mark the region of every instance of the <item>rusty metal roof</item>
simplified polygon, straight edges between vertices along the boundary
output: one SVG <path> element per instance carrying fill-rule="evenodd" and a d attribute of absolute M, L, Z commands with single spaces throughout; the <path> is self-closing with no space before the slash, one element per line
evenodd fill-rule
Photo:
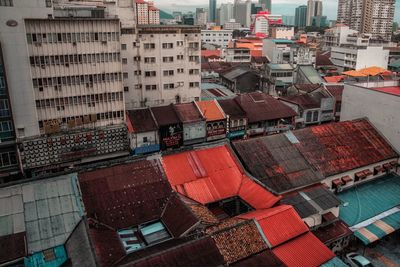
<path fill-rule="evenodd" d="M 242 260 L 231 265 L 229 266 L 238 267 L 257 267 L 261 266 L 276 267 L 283 267 L 284 265 L 269 249 L 258 254 L 246 259 Z"/>
<path fill-rule="evenodd" d="M 344 89 L 344 85 L 326 85 L 326 89 L 335 97 L 336 101 L 340 102 L 342 101 L 342 97 Z"/>
<path fill-rule="evenodd" d="M 203 116 L 205 117 L 207 121 L 214 121 L 223 120 L 226 118 L 225 115 L 220 108 L 217 101 L 213 100 L 210 100 L 206 101 L 197 101 L 196 103 L 201 111 Z"/>
<path fill-rule="evenodd" d="M 318 228 L 317 230 L 313 231 L 313 234 L 322 242 L 327 245 L 337 240 L 342 238 L 353 234 L 353 233 L 345 223 L 341 220 L 338 220 L 334 222 L 333 223 L 323 227 Z"/>
<path fill-rule="evenodd" d="M 204 119 L 202 115 L 196 105 L 192 102 L 191 103 L 175 104 L 174 107 L 179 118 L 183 123 L 188 123 L 201 121 Z"/>
<path fill-rule="evenodd" d="M 320 108 L 320 102 L 318 101 L 309 94 L 305 94 L 301 95 L 295 95 L 283 97 L 282 96 L 282 100 L 287 101 L 294 103 L 298 105 L 304 109 L 311 109 Z"/>
<path fill-rule="evenodd" d="M 150 110 L 149 108 L 145 108 L 147 109 L 143 109 L 133 110 L 127 111 L 128 118 L 132 126 L 132 131 L 138 133 L 152 131 L 156 131 L 158 128 L 154 120 Z"/>
<path fill-rule="evenodd" d="M 294 110 L 282 103 L 278 100 L 264 93 L 258 92 L 243 94 L 236 97 L 235 100 L 241 107 L 245 111 L 250 123 L 265 121 L 284 118 L 290 118 L 296 116 L 297 114 Z"/>
<path fill-rule="evenodd" d="M 293 133 L 300 142 L 295 145 L 304 157 L 313 168 L 320 172 L 326 177 L 355 169 L 382 161 L 388 159 L 398 157 L 398 155 L 389 144 L 370 123 L 367 119 L 362 119 L 358 120 L 326 124 L 294 131 Z"/>
<path fill-rule="evenodd" d="M 221 107 L 225 113 L 225 114 L 230 116 L 231 119 L 235 119 L 246 118 L 246 114 L 244 110 L 238 104 L 234 99 L 226 99 L 222 100 L 218 100 L 218 102 Z"/>
<path fill-rule="evenodd" d="M 295 190 L 295 189 L 317 183 L 323 180 L 322 176 L 314 171 L 298 150 L 288 139 L 283 133 L 279 135 L 267 136 L 233 143 L 233 146 L 246 169 L 257 179 L 262 183 L 275 192 L 280 193 Z"/>
<path fill-rule="evenodd" d="M 178 117 L 174 108 L 173 105 L 167 105 L 169 106 L 152 107 L 151 110 L 157 123 L 159 127 L 171 125 L 180 123 L 179 117 Z"/>
<path fill-rule="evenodd" d="M 26 233 L 24 232 L 19 232 L 21 233 L 17 233 L 3 236 L 0 237 L 0 264 L 4 263 L 25 257 L 27 255 L 26 246 L 27 246 L 26 241 Z"/>

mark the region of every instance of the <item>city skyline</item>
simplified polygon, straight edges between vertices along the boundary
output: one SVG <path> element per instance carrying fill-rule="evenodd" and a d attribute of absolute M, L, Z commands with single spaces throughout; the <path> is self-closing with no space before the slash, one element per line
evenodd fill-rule
<path fill-rule="evenodd" d="M 178 11 L 186 12 L 190 11 L 194 12 L 196 7 L 208 8 L 208 0 L 192 0 L 186 1 L 182 5 L 182 1 L 176 0 L 167 1 L 165 0 L 155 0 L 156 5 L 161 9 L 167 12 Z M 274 14 L 289 15 L 295 15 L 295 8 L 301 5 L 307 5 L 307 0 L 272 0 L 272 9 Z M 338 0 L 328 0 L 330 1 L 323 0 L 323 14 L 327 16 L 329 20 L 335 20 L 337 16 L 337 8 Z M 400 22 L 400 0 L 396 0 L 395 21 Z M 217 0 L 217 7 L 219 7 L 221 3 L 233 3 L 233 0 Z"/>

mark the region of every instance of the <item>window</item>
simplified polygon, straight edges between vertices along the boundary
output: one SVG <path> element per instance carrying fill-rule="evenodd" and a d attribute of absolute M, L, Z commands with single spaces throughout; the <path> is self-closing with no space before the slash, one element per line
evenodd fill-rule
<path fill-rule="evenodd" d="M 195 75 L 199 74 L 199 70 L 197 69 L 190 69 L 189 72 L 190 75 Z"/>
<path fill-rule="evenodd" d="M 174 71 L 172 70 L 164 70 L 163 73 L 164 76 L 173 76 L 174 75 Z"/>
<path fill-rule="evenodd" d="M 144 49 L 155 49 L 155 43 L 145 43 L 144 45 Z"/>
<path fill-rule="evenodd" d="M 190 89 L 191 88 L 199 87 L 199 82 L 190 82 L 189 85 Z"/>
<path fill-rule="evenodd" d="M 129 92 L 129 87 L 127 86 L 124 87 L 124 92 Z"/>
<path fill-rule="evenodd" d="M 311 122 L 312 118 L 312 111 L 308 111 L 306 115 L 306 122 Z"/>
<path fill-rule="evenodd" d="M 123 78 L 126 79 L 128 79 L 128 73 L 126 72 L 123 73 Z"/>
<path fill-rule="evenodd" d="M 0 117 L 6 117 L 10 116 L 9 109 L 9 104 L 7 99 L 0 99 Z"/>
<path fill-rule="evenodd" d="M 121 44 L 121 50 L 126 50 L 127 49 L 127 45 L 125 44 Z"/>
<path fill-rule="evenodd" d="M 318 111 L 314 111 L 313 116 L 313 121 L 316 122 L 318 121 L 319 113 Z"/>
<path fill-rule="evenodd" d="M 152 90 L 157 90 L 157 85 L 146 85 L 145 88 L 147 91 Z"/>
<path fill-rule="evenodd" d="M 139 62 L 141 59 L 141 57 L 140 56 L 136 56 L 133 58 L 135 62 Z"/>
<path fill-rule="evenodd" d="M 178 68 L 177 71 L 177 73 L 184 73 L 184 69 L 182 68 Z"/>
<path fill-rule="evenodd" d="M 192 62 L 197 62 L 198 64 L 199 60 L 199 56 L 189 56 L 189 61 Z"/>
<path fill-rule="evenodd" d="M 13 0 L 0 0 L 0 6 L 5 6 L 12 7 L 13 5 Z"/>
<path fill-rule="evenodd" d="M 141 70 L 135 70 L 134 73 L 135 76 L 140 76 L 141 74 Z"/>
<path fill-rule="evenodd" d="M 191 42 L 190 44 L 189 42 L 189 48 L 194 49 L 199 49 L 199 43 L 195 42 Z"/>
<path fill-rule="evenodd" d="M 5 95 L 6 93 L 6 89 L 5 78 L 0 76 L 0 95 Z"/>
<path fill-rule="evenodd" d="M 122 58 L 122 64 L 126 65 L 127 63 L 127 58 Z"/>
<path fill-rule="evenodd" d="M 184 56 L 182 55 L 177 55 L 177 60 L 183 60 L 184 58 Z"/>
<path fill-rule="evenodd" d="M 145 57 L 144 60 L 145 63 L 156 63 L 156 58 L 154 57 Z"/>
<path fill-rule="evenodd" d="M 148 137 L 143 137 L 143 143 L 147 143 L 148 141 Z"/>
<path fill-rule="evenodd" d="M 145 71 L 145 77 L 155 77 L 156 75 L 156 71 Z"/>
<path fill-rule="evenodd" d="M 174 58 L 172 57 L 163 57 L 163 62 L 165 63 L 169 62 L 173 62 L 174 60 Z"/>
<path fill-rule="evenodd" d="M 0 138 L 2 141 L 6 139 L 8 139 L 14 137 L 13 128 L 13 126 L 11 121 L 4 121 L 0 122 Z"/>
<path fill-rule="evenodd" d="M 135 89 L 142 89 L 142 85 L 140 84 L 135 84 Z"/>
<path fill-rule="evenodd" d="M 170 84 L 164 84 L 164 88 L 165 90 L 174 89 L 175 87 L 173 83 L 168 83 Z"/>
<path fill-rule="evenodd" d="M 184 44 L 184 42 L 182 41 L 177 41 L 177 46 L 183 46 Z"/>
<path fill-rule="evenodd" d="M 152 222 L 135 227 L 118 231 L 119 236 L 122 242 L 127 253 L 130 253 L 138 250 L 144 247 L 154 244 L 162 242 L 171 238 L 171 236 L 164 225 L 161 221 L 155 221 L 157 222 Z"/>
<path fill-rule="evenodd" d="M 47 8 L 52 7 L 52 0 L 45 0 L 45 3 L 46 7 L 49 7 Z"/>
<path fill-rule="evenodd" d="M 163 49 L 172 49 L 173 47 L 173 43 L 163 43 L 162 46 Z"/>

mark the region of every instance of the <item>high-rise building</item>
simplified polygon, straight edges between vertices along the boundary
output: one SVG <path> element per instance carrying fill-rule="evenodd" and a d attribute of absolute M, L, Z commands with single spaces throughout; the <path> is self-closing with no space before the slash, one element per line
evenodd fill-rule
<path fill-rule="evenodd" d="M 306 26 L 312 26 L 313 18 L 314 17 L 322 16 L 323 10 L 322 0 L 308 0 L 307 7 L 307 17 Z"/>
<path fill-rule="evenodd" d="M 196 8 L 196 17 L 195 24 L 198 25 L 206 25 L 207 23 L 207 11 L 203 8 Z"/>
<path fill-rule="evenodd" d="M 225 4 L 221 4 L 220 8 L 219 9 L 219 23 L 220 25 L 224 25 L 232 19 L 234 18 L 233 8 L 233 4 L 231 3 L 227 3 Z"/>
<path fill-rule="evenodd" d="M 137 24 L 139 25 L 156 24 L 160 24 L 160 18 L 159 9 L 154 6 L 153 2 L 147 2 L 143 0 L 137 0 L 135 1 L 136 5 L 136 12 Z"/>
<path fill-rule="evenodd" d="M 297 7 L 295 11 L 295 26 L 302 28 L 306 27 L 307 23 L 307 7 L 306 5 L 302 5 L 298 7 Z"/>
<path fill-rule="evenodd" d="M 258 2 L 263 5 L 265 10 L 269 11 L 271 13 L 272 11 L 271 0 L 259 0 Z"/>
<path fill-rule="evenodd" d="M 209 11 L 208 9 L 209 15 L 209 21 L 212 22 L 216 22 L 217 10 L 216 4 L 217 0 L 209 0 Z"/>
<path fill-rule="evenodd" d="M 295 24 L 295 16 L 285 15 L 282 16 L 283 22 L 283 24 L 286 25 L 294 26 Z"/>
<path fill-rule="evenodd" d="M 249 28 L 251 24 L 251 0 L 241 1 L 243 0 L 235 0 L 234 7 L 234 16 L 235 20 L 241 24 L 243 28 L 244 27 Z"/>
<path fill-rule="evenodd" d="M 350 26 L 351 29 L 356 30 L 361 33 L 369 33 L 375 36 L 380 36 L 388 40 L 389 40 L 391 36 L 395 7 L 395 0 L 339 0 L 338 9 L 338 23 L 342 23 Z"/>

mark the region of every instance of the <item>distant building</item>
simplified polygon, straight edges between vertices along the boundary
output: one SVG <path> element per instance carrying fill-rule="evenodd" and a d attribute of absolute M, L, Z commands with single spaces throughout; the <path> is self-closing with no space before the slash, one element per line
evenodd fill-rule
<path fill-rule="evenodd" d="M 295 16 L 284 15 L 282 16 L 283 24 L 286 25 L 291 26 L 295 26 Z"/>
<path fill-rule="evenodd" d="M 155 7 L 153 2 L 149 2 L 142 0 L 137 0 L 135 1 L 136 5 L 136 14 L 137 24 L 139 25 L 156 24 L 160 24 L 160 15 L 159 11 L 160 10 Z"/>
<path fill-rule="evenodd" d="M 235 0 L 234 9 L 234 17 L 236 21 L 240 23 L 242 27 L 249 28 L 250 28 L 251 22 L 251 0 Z"/>
<path fill-rule="evenodd" d="M 307 17 L 306 26 L 312 26 L 313 17 L 323 16 L 323 5 L 321 0 L 308 0 L 307 7 Z"/>
<path fill-rule="evenodd" d="M 206 10 L 203 8 L 196 8 L 196 19 L 195 24 L 198 25 L 206 25 L 208 20 L 207 19 L 208 15 Z"/>
<path fill-rule="evenodd" d="M 209 0 L 209 7 L 208 11 L 209 17 L 208 15 L 209 20 L 208 21 L 212 22 L 216 22 L 217 13 L 217 9 L 216 4 L 217 4 L 217 0 Z"/>
<path fill-rule="evenodd" d="M 269 28 L 269 37 L 275 39 L 286 39 L 290 40 L 294 38 L 294 27 L 290 26 L 278 25 L 273 25 L 273 26 Z"/>
<path fill-rule="evenodd" d="M 221 56 L 225 59 L 226 62 L 235 63 L 250 63 L 251 61 L 251 56 L 250 49 L 246 48 L 225 48 L 227 49 L 223 49 L 222 52 Z"/>
<path fill-rule="evenodd" d="M 219 25 L 224 25 L 227 23 L 231 22 L 234 17 L 233 9 L 234 7 L 232 3 L 224 3 L 223 5 L 222 3 L 219 9 Z M 239 24 L 241 27 L 240 23 Z"/>
<path fill-rule="evenodd" d="M 361 33 L 369 33 L 375 36 L 381 36 L 389 41 L 392 33 L 392 27 L 394 19 L 396 0 L 375 0 L 361 1 L 343 0 L 339 0 L 338 7 L 338 12 L 337 19 L 338 23 L 342 23 L 348 25 L 351 29 L 356 30 Z"/>
<path fill-rule="evenodd" d="M 222 29 L 220 30 L 201 30 L 201 39 L 203 43 L 210 44 L 218 45 L 221 47 L 227 47 L 229 43 L 232 39 L 232 35 L 233 31 L 229 30 Z"/>
<path fill-rule="evenodd" d="M 322 28 L 330 26 L 329 25 L 329 24 L 326 16 L 314 16 L 313 18 L 312 16 L 312 21 L 311 26 L 316 27 Z"/>
<path fill-rule="evenodd" d="M 297 7 L 295 11 L 295 23 L 294 25 L 298 27 L 303 28 L 307 26 L 307 7 L 306 5 L 302 5 L 302 6 Z"/>
<path fill-rule="evenodd" d="M 265 10 L 270 11 L 268 12 L 272 13 L 272 9 L 271 0 L 258 0 L 259 3 L 263 5 L 264 9 Z"/>
<path fill-rule="evenodd" d="M 240 23 L 236 22 L 235 19 L 231 19 L 230 21 L 225 22 L 225 24 L 223 24 L 223 29 L 230 30 L 239 30 L 241 27 Z"/>

